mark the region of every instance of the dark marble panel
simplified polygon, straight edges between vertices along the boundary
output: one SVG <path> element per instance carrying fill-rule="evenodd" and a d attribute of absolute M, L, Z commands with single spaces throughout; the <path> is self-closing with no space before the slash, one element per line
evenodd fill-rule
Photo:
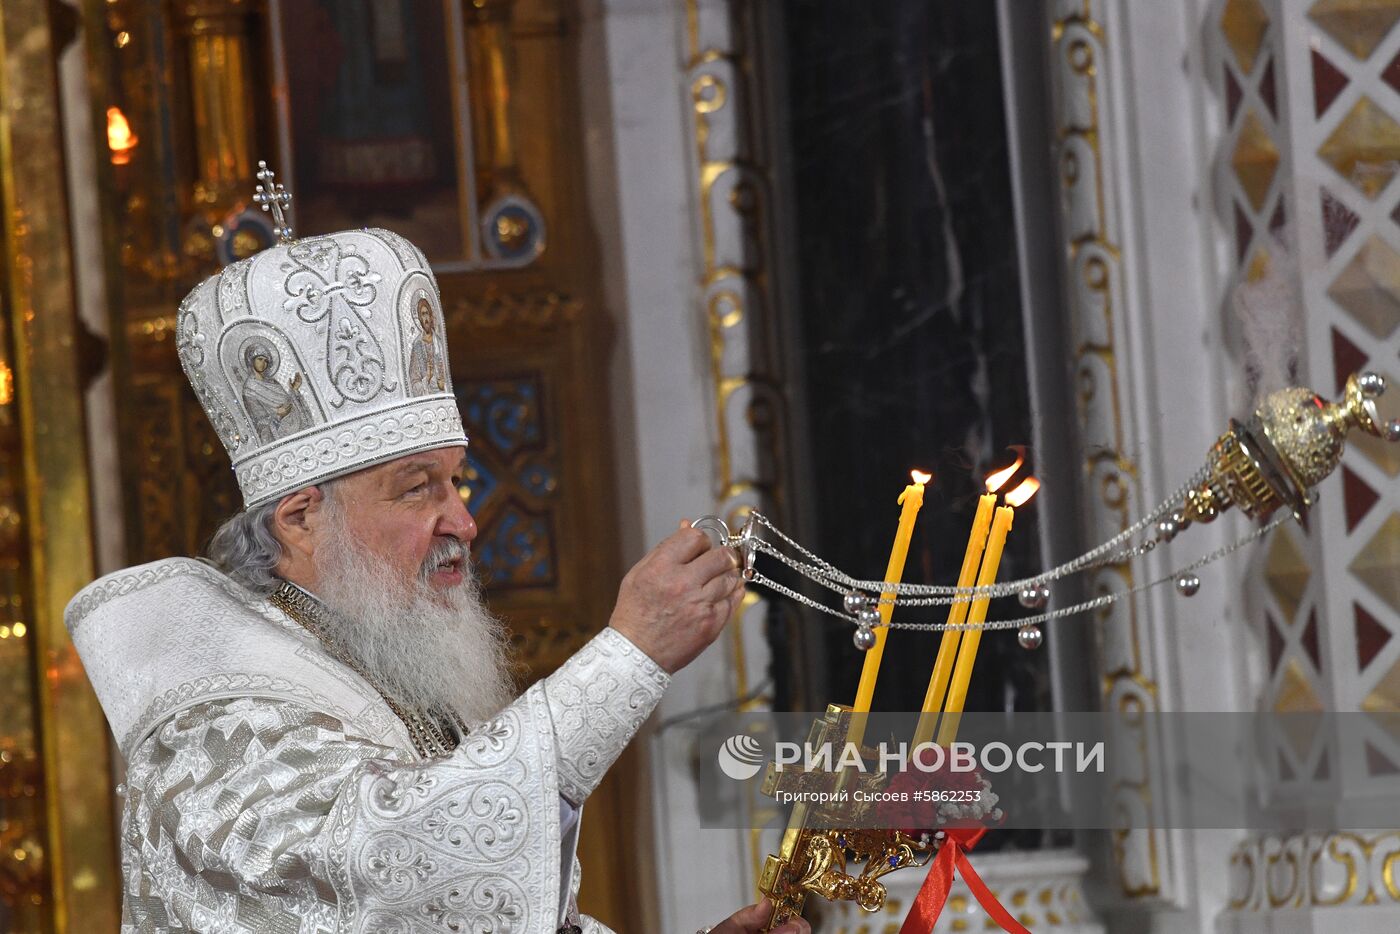
<path fill-rule="evenodd" d="M 784 118 L 796 236 L 787 246 L 799 286 L 790 331 L 799 342 L 808 436 L 799 454 L 813 486 L 805 492 L 814 522 L 812 546 L 839 566 L 864 577 L 882 575 L 899 514 L 895 501 L 913 466 L 934 471 L 906 572 L 906 581 L 954 584 L 983 474 L 1011 459 L 1006 447 L 1030 442 L 1029 406 L 995 4 L 892 0 L 855 4 L 833 0 L 782 0 L 788 93 Z M 1044 709 L 1050 704 L 1045 654 L 1021 651 L 1011 630 L 984 638 L 967 709 Z M 879 709 L 919 709 L 939 637 L 897 631 L 892 635 L 874 704 Z M 823 700 L 851 702 L 862 662 L 847 629 L 811 620 L 803 631 L 825 640 L 829 666 L 816 681 Z M 1002 568 L 1002 578 L 1032 573 L 1041 566 L 1034 504 L 1019 513 Z M 1013 599 L 992 605 L 992 618 L 1027 615 Z M 944 611 L 906 611 L 906 618 L 943 619 Z"/>

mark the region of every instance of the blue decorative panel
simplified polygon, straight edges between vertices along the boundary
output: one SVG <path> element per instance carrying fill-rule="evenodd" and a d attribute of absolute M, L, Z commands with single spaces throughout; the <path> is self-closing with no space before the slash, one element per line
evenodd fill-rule
<path fill-rule="evenodd" d="M 519 510 L 513 502 L 492 523 L 474 545 L 473 551 L 490 587 L 511 586 L 549 586 L 554 583 L 555 559 L 550 525 L 546 517 L 530 515 Z"/>
<path fill-rule="evenodd" d="M 535 463 L 526 468 L 521 477 L 521 481 L 527 490 L 537 496 L 543 497 L 552 494 L 557 486 L 557 479 L 554 470 L 549 466 L 542 463 Z"/>
<path fill-rule="evenodd" d="M 470 442 L 468 447 L 467 502 L 482 531 L 473 547 L 475 560 L 489 589 L 521 587 L 548 588 L 556 586 L 558 575 L 555 535 L 561 475 L 542 376 L 537 373 L 503 378 L 458 381 L 454 387 Z"/>
<path fill-rule="evenodd" d="M 467 454 L 467 469 L 464 484 L 468 492 L 466 500 L 469 509 L 475 513 L 479 513 L 488 508 L 493 493 L 497 490 L 499 483 L 494 473 L 485 465 L 474 444 L 469 443 Z"/>
<path fill-rule="evenodd" d="M 473 438 L 483 435 L 499 453 L 509 458 L 523 447 L 537 444 L 541 437 L 539 387 L 534 379 L 520 379 L 458 384 L 457 393 L 464 418 L 476 431 Z"/>

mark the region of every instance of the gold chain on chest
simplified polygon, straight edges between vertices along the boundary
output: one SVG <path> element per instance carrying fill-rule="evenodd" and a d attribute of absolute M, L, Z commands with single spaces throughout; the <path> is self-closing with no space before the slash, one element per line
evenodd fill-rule
<path fill-rule="evenodd" d="M 467 728 L 457 716 L 437 717 L 401 705 L 367 672 L 359 662 L 341 650 L 328 638 L 323 621 L 329 610 L 311 594 L 293 583 L 285 581 L 268 598 L 271 604 L 281 610 L 314 636 L 328 653 L 360 675 L 381 697 L 406 728 L 417 752 L 423 758 L 439 757 L 451 753 L 458 744 L 458 731 L 464 736 Z"/>

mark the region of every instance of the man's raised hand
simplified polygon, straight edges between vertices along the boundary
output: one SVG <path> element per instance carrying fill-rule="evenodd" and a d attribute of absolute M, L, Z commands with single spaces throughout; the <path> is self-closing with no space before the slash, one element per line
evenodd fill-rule
<path fill-rule="evenodd" d="M 708 536 L 683 519 L 678 530 L 645 555 L 624 577 L 610 623 L 670 674 L 680 670 L 716 639 L 741 602 L 745 590 L 732 548 L 713 546 Z"/>

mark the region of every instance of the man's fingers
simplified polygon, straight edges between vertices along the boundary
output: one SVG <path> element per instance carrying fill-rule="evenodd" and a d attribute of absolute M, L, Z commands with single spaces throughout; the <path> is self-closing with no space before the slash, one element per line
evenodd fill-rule
<path fill-rule="evenodd" d="M 733 617 L 742 603 L 744 592 L 743 586 L 737 586 L 730 595 L 711 605 L 709 617 L 702 625 L 707 644 L 717 639 L 724 628 Z"/>
<path fill-rule="evenodd" d="M 700 588 L 700 598 L 707 603 L 717 604 L 728 601 L 732 594 L 734 587 L 742 581 L 738 573 L 732 569 L 730 571 L 712 578 Z"/>
<path fill-rule="evenodd" d="M 685 566 L 685 573 L 698 584 L 707 584 L 716 578 L 731 574 L 739 568 L 739 560 L 734 557 L 734 548 L 713 548 L 699 556 Z"/>
<path fill-rule="evenodd" d="M 705 539 L 706 549 L 694 555 L 675 571 L 686 592 L 700 591 L 716 579 L 720 579 L 736 570 L 738 563 L 731 548 L 709 546 L 709 540 Z M 719 595 L 712 595 L 714 599 L 719 599 Z M 672 557 L 680 552 L 671 552 Z"/>
<path fill-rule="evenodd" d="M 741 583 L 724 602 L 717 605 L 715 609 L 716 616 L 715 621 L 716 631 L 713 636 L 718 637 L 718 632 L 732 619 L 742 603 L 744 596 L 744 591 Z"/>
<path fill-rule="evenodd" d="M 687 524 L 661 542 L 656 550 L 678 564 L 689 563 L 706 552 L 710 547 L 710 538 L 702 531 L 692 528 Z"/>
<path fill-rule="evenodd" d="M 772 903 L 766 898 L 754 905 L 739 910 L 713 929 L 713 934 L 757 934 L 763 930 L 772 913 Z"/>
<path fill-rule="evenodd" d="M 742 576 L 737 582 L 729 597 L 729 615 L 732 616 L 742 603 L 746 594 L 746 590 Z"/>

